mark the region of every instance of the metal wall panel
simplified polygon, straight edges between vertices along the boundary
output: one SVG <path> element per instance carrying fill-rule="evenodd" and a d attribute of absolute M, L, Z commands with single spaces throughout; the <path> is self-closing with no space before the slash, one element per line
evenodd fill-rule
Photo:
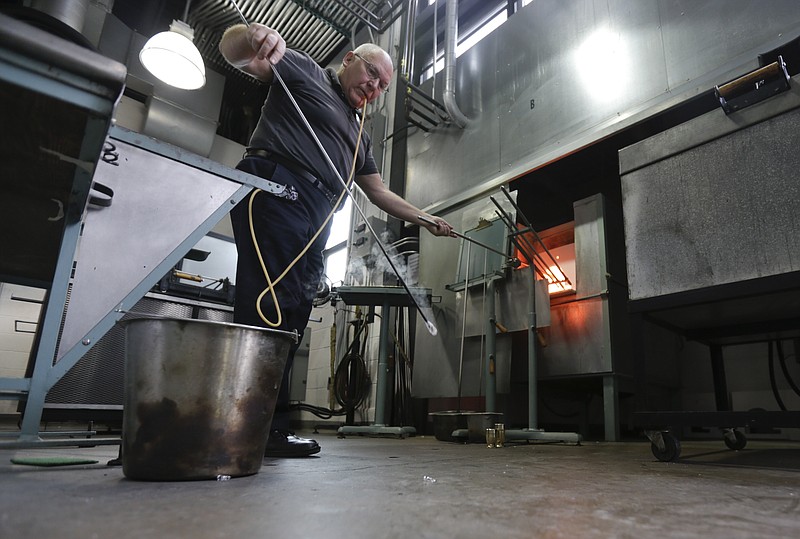
<path fill-rule="evenodd" d="M 608 335 L 608 323 L 604 298 L 595 297 L 590 299 L 555 305 L 551 308 L 551 325 L 542 332 L 548 345 L 540 351 L 539 372 L 540 377 L 579 375 L 608 372 L 612 371 L 612 357 Z"/>
<path fill-rule="evenodd" d="M 599 194 L 574 203 L 575 227 L 576 296 L 581 297 L 598 294 L 607 290 L 607 276 L 604 207 L 603 197 Z"/>
<path fill-rule="evenodd" d="M 462 113 L 476 120 L 464 129 L 453 126 L 444 126 L 428 133 L 418 130 L 409 136 L 407 151 L 408 159 L 406 193 L 410 200 L 422 207 L 433 201 L 447 198 L 467 186 L 474 185 L 476 181 L 497 175 L 500 170 L 499 153 L 500 126 L 497 112 L 499 95 L 495 70 L 497 63 L 497 37 L 496 32 L 485 38 L 475 47 L 459 58 L 457 65 L 457 100 Z M 439 72 L 436 85 L 436 99 L 442 103 L 443 72 Z M 429 93 L 433 81 L 427 81 L 424 87 Z"/>
<path fill-rule="evenodd" d="M 657 59 L 662 49 L 657 25 L 647 23 L 659 20 L 655 2 L 632 2 L 624 0 L 573 2 L 537 1 L 533 10 L 525 10 L 509 19 L 501 28 L 503 45 L 499 49 L 505 52 L 498 59 L 498 76 L 501 166 L 507 171 L 522 160 L 542 153 L 549 143 L 576 136 L 663 91 L 667 86 L 664 64 Z M 646 58 L 656 61 L 637 61 Z"/>
<path fill-rule="evenodd" d="M 532 280 L 530 272 L 528 268 L 510 272 L 509 278 L 500 283 L 497 288 L 498 298 L 496 306 L 497 320 L 510 331 L 526 331 L 528 327 L 528 316 L 530 309 L 529 297 Z M 547 280 L 536 280 L 536 327 L 541 328 L 551 325 L 550 311 L 551 307 Z"/>
<path fill-rule="evenodd" d="M 145 118 L 142 133 L 159 140 L 185 149 L 204 157 L 209 155 L 215 139 L 217 121 L 202 117 L 154 96 L 148 99 Z"/>
<path fill-rule="evenodd" d="M 432 304 L 438 336 L 431 336 L 422 324 L 417 324 L 415 354 L 415 365 L 412 396 L 426 398 L 457 395 L 461 331 L 461 314 L 463 310 L 463 292 L 453 292 L 446 288 L 455 281 L 460 249 L 460 240 L 436 237 L 423 232 L 420 236 L 420 282 L 432 289 L 434 295 L 441 298 L 439 302 Z M 490 201 L 486 201 L 461 208 L 442 216 L 458 230 L 468 230 L 476 226 L 479 218 L 491 216 Z M 480 368 L 480 351 L 471 349 L 475 344 L 470 344 L 470 350 L 465 351 L 463 373 L 477 373 Z M 480 315 L 480 306 L 468 313 L 468 319 L 476 320 Z M 480 341 L 473 337 L 467 342 Z"/>
<path fill-rule="evenodd" d="M 611 345 L 605 233 L 605 210 L 603 196 L 599 194 L 574 202 L 576 270 L 576 292 L 574 298 L 567 302 L 553 305 L 550 312 L 551 325 L 543 331 L 548 345 L 542 349 L 539 374 L 544 377 L 594 374 L 598 373 L 619 372 L 620 362 L 624 355 L 615 349 L 613 355 Z"/>
<path fill-rule="evenodd" d="M 711 112 L 620 152 L 650 152 L 649 147 L 679 147 L 685 132 L 708 133 L 708 142 L 622 175 L 623 199 L 630 299 L 637 300 L 786 273 L 800 270 L 800 223 L 797 218 L 800 207 L 800 185 L 797 180 L 800 158 L 797 149 L 800 145 L 800 108 L 714 139 L 712 135 L 721 123 L 743 127 L 741 115 L 726 117 L 721 110 Z M 770 110 L 769 102 L 750 107 L 749 111 Z M 796 99 L 794 95 L 786 94 L 772 99 Z M 799 91 L 795 82 L 792 93 Z"/>
<path fill-rule="evenodd" d="M 408 144 L 407 198 L 416 204 L 439 211 L 477 197 L 503 183 L 642 120 L 757 67 L 757 55 L 800 36 L 800 11 L 796 0 L 754 2 L 747 0 L 608 0 L 538 0 L 525 7 L 457 60 L 456 99 L 463 113 L 473 121 L 467 128 L 439 127 L 429 133 L 411 131 Z M 586 64 L 587 54 L 608 51 Z M 436 99 L 441 99 L 442 78 L 439 74 Z"/>
<path fill-rule="evenodd" d="M 527 267 L 518 270 L 509 272 L 507 278 L 499 280 L 496 284 L 495 295 L 495 308 L 496 320 L 510 332 L 527 330 L 530 307 L 529 299 L 531 291 L 532 281 L 531 272 Z M 486 330 L 486 310 L 484 286 L 481 284 L 471 287 L 468 295 L 467 318 L 465 329 L 466 336 L 470 337 L 484 335 Z M 536 325 L 540 328 L 550 325 L 550 300 L 547 281 L 538 279 L 536 293 Z M 456 303 L 452 308 L 456 317 L 455 325 L 460 333 L 463 314 L 462 296 L 460 292 L 455 295 Z"/>
<path fill-rule="evenodd" d="M 737 1 L 721 0 L 689 0 L 669 1 L 663 0 L 658 3 L 662 23 L 662 31 L 669 88 L 674 89 L 690 81 L 699 79 L 711 72 L 724 70 L 746 62 L 750 63 L 750 69 L 758 68 L 753 52 L 766 52 L 775 46 L 797 37 L 800 32 L 797 26 L 800 21 L 800 6 L 796 0 L 775 0 L 763 1 L 741 0 Z"/>

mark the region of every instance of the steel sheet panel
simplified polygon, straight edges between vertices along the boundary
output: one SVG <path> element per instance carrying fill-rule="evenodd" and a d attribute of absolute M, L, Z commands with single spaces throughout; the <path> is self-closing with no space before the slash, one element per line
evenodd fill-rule
<path fill-rule="evenodd" d="M 609 336 L 607 328 L 607 299 L 596 297 L 584 300 L 555 305 L 551 309 L 551 326 L 541 330 L 547 344 L 540 352 L 539 375 L 543 377 L 593 374 L 612 371 L 612 356 Z"/>
<path fill-rule="evenodd" d="M 669 88 L 676 88 L 692 80 L 698 79 L 710 72 L 722 72 L 733 65 L 748 61 L 753 69 L 758 67 L 756 55 L 767 51 L 776 44 L 773 40 L 785 41 L 797 37 L 800 20 L 800 6 L 796 0 L 773 0 L 756 2 L 749 0 L 660 0 L 658 4 L 660 15 Z M 716 80 L 717 85 L 727 80 Z"/>
<path fill-rule="evenodd" d="M 502 28 L 502 53 L 498 59 L 498 76 L 501 167 L 507 171 L 524 160 L 543 153 L 550 143 L 585 132 L 662 92 L 667 88 L 661 37 L 657 24 L 658 10 L 655 1 L 635 2 L 616 0 L 608 2 L 577 2 L 537 1 L 533 8 L 512 17 Z"/>
<path fill-rule="evenodd" d="M 619 131 L 757 67 L 757 56 L 800 35 L 800 10 L 795 0 L 778 0 L 757 3 L 745 0 L 708 0 L 696 2 L 677 0 L 604 0 L 538 0 L 525 7 L 457 60 L 456 99 L 463 113 L 473 121 L 466 129 L 439 127 L 430 132 L 412 131 L 408 138 L 407 198 L 417 205 L 442 210 L 482 195 L 486 191 Z M 438 101 L 444 84 L 440 74 L 436 84 Z"/>
<path fill-rule="evenodd" d="M 712 140 L 630 172 L 622 177 L 623 203 L 630 298 L 636 300 L 781 274 L 800 270 L 800 185 L 797 181 L 797 172 L 800 168 L 800 133 L 797 128 L 800 117 L 800 108 Z M 723 113 L 720 109 L 671 130 L 627 151 L 648 151 L 648 145 L 680 146 L 680 141 L 669 141 L 688 132 L 702 132 L 722 117 Z M 735 123 L 739 121 L 735 116 L 726 120 Z"/>

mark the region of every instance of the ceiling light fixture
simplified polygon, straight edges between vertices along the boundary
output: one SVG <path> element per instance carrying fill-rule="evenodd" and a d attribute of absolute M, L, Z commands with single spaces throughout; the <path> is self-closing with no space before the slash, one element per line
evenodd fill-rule
<path fill-rule="evenodd" d="M 193 43 L 194 31 L 188 24 L 180 20 L 173 20 L 169 30 L 157 34 L 150 38 L 139 53 L 139 59 L 148 71 L 160 80 L 171 86 L 187 90 L 192 90 L 200 88 L 205 85 L 206 80 L 204 63 L 199 51 Z M 187 0 L 183 19 L 188 21 L 188 13 L 191 0 Z"/>

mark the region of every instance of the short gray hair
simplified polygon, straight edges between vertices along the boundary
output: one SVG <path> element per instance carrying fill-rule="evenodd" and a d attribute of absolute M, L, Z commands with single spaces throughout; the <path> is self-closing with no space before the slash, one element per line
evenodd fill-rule
<path fill-rule="evenodd" d="M 353 52 L 369 59 L 373 59 L 379 56 L 386 57 L 392 65 L 393 68 L 393 63 L 391 57 L 384 49 L 377 45 L 373 43 L 365 43 L 358 46 Z"/>

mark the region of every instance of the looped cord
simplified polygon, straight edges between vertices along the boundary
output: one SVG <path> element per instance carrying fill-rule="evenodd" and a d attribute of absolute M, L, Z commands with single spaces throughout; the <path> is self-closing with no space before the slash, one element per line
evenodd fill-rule
<path fill-rule="evenodd" d="M 256 309 L 261 320 L 270 327 L 279 327 L 282 322 L 282 311 L 275 291 L 275 287 L 308 250 L 325 228 L 331 219 L 349 190 L 355 177 L 355 167 L 366 115 L 366 101 L 363 106 L 357 141 L 350 173 L 346 183 L 347 189 L 343 190 L 324 221 L 306 245 L 295 258 L 274 281 L 272 281 L 263 258 L 261 251 L 258 245 L 253 222 L 253 203 L 256 195 L 263 192 L 259 189 L 254 189 L 249 198 L 248 207 L 248 215 L 251 238 L 268 286 L 261 292 L 256 301 Z M 277 320 L 273 322 L 268 319 L 261 309 L 261 302 L 267 293 L 270 293 L 277 316 Z"/>

